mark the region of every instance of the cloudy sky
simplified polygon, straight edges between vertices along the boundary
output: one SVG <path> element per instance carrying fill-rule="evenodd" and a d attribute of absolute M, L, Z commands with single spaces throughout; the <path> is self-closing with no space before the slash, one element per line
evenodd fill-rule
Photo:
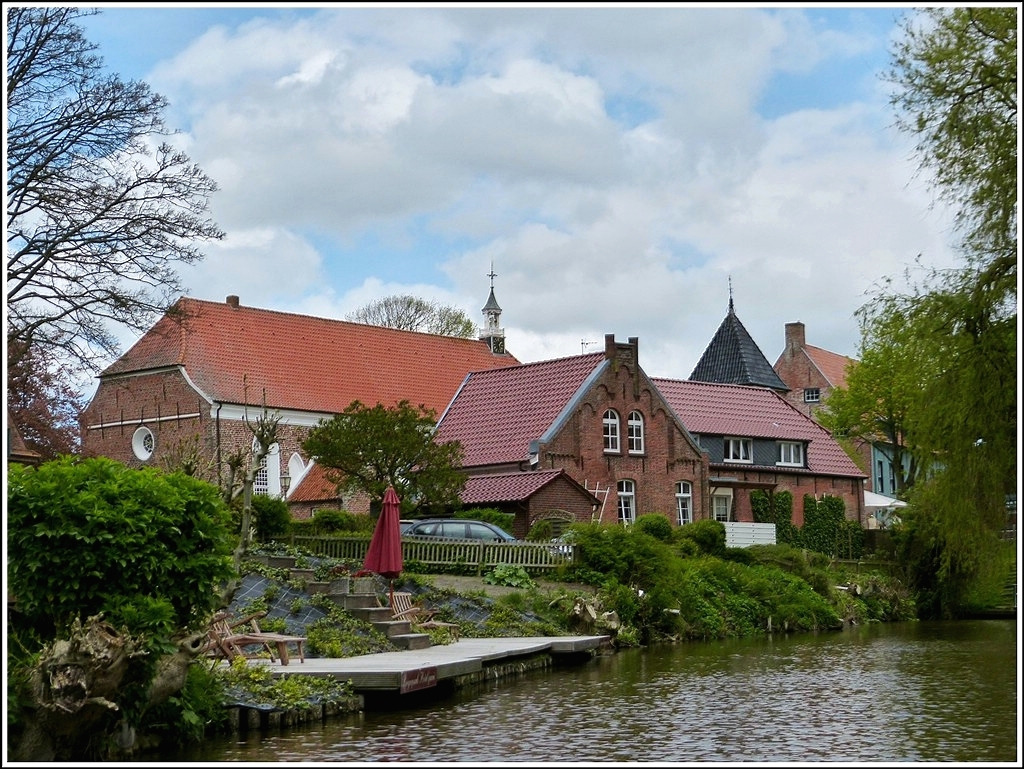
<path fill-rule="evenodd" d="M 339 318 L 379 297 L 407 293 L 458 306 L 480 325 L 492 269 L 508 350 L 525 363 L 600 349 L 605 334 L 639 338 L 641 366 L 652 376 L 687 378 L 728 310 L 730 285 L 737 315 L 772 364 L 784 348 L 784 324 L 801 320 L 810 344 L 856 357 L 859 334 L 854 313 L 887 276 L 899 282 L 918 257 L 934 267 L 953 263 L 948 213 L 936 207 L 906 137 L 894 131 L 888 84 L 882 79 L 903 6 L 710 6 L 408 6 L 337 3 L 315 7 L 109 6 L 83 24 L 109 68 L 126 79 L 142 79 L 171 102 L 166 117 L 186 151 L 219 185 L 210 212 L 228 237 L 207 247 L 205 262 L 182 273 L 189 295 L 217 301 L 236 293 L 246 305 Z"/>

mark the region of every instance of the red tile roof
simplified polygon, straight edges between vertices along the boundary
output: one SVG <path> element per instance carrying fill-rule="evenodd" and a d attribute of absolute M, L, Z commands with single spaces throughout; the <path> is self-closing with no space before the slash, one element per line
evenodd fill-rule
<path fill-rule="evenodd" d="M 268 408 L 340 413 L 356 398 L 370 407 L 379 403 L 389 406 L 406 398 L 413 406 L 424 405 L 440 415 L 469 371 L 519 365 L 512 355 L 493 355 L 484 341 L 398 330 L 356 323 L 193 299 L 184 297 L 121 358 L 102 372 L 101 376 L 181 365 L 198 388 L 216 402 L 262 404 L 265 396 Z"/>
<path fill-rule="evenodd" d="M 289 502 L 320 502 L 338 499 L 337 484 L 327 479 L 327 469 L 314 461 L 298 482 L 289 492 L 287 498 Z"/>
<path fill-rule="evenodd" d="M 561 412 L 605 359 L 602 352 L 521 365 L 510 368 L 472 372 L 439 422 L 436 437 L 442 441 L 459 439 L 464 451 L 463 466 L 468 467 L 516 462 L 528 460 L 531 441 L 539 439 L 554 423 Z"/>
<path fill-rule="evenodd" d="M 833 387 L 846 388 L 846 376 L 847 366 L 857 362 L 856 360 L 821 348 L 805 344 L 802 348 L 804 352 L 825 378 Z"/>
<path fill-rule="evenodd" d="M 790 404 L 779 394 L 768 388 L 653 378 L 654 383 L 691 434 L 732 436 L 808 442 L 807 459 L 809 470 L 816 474 L 864 477 L 862 472 L 826 430 Z"/>
<path fill-rule="evenodd" d="M 492 502 L 514 502 L 528 499 L 539 490 L 560 477 L 564 478 L 579 488 L 581 493 L 593 498 L 593 504 L 599 504 L 599 500 L 581 486 L 561 469 L 528 472 L 508 473 L 475 476 L 468 479 L 461 495 L 462 504 L 480 504 Z"/>

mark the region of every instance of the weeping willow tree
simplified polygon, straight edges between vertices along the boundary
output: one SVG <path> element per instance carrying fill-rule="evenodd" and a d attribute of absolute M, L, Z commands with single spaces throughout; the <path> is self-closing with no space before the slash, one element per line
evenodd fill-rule
<path fill-rule="evenodd" d="M 937 196 L 955 206 L 965 265 L 949 271 L 931 271 L 921 286 L 907 294 L 885 291 L 861 312 L 862 332 L 870 351 L 889 341 L 892 367 L 914 367 L 920 388 L 906 403 L 906 426 L 909 450 L 932 471 L 912 489 L 899 541 L 924 616 L 956 617 L 972 584 L 991 556 L 1007 520 L 1006 496 L 1015 492 L 1017 480 L 1017 46 L 1017 8 L 931 8 L 908 18 L 894 50 L 890 81 L 897 87 L 891 100 L 897 111 L 897 125 L 915 137 L 922 168 L 932 171 Z"/>
<path fill-rule="evenodd" d="M 1016 370 L 1016 311 L 1010 312 L 1005 292 L 994 289 L 977 271 L 966 269 L 955 272 L 932 273 L 932 282 L 943 284 L 908 295 L 886 294 L 862 310 L 863 321 L 874 344 L 893 353 L 890 362 L 895 378 L 916 376 L 917 391 L 903 393 L 905 447 L 915 458 L 913 465 L 923 469 L 922 479 L 906 491 L 911 507 L 905 512 L 899 538 L 902 554 L 918 593 L 918 605 L 926 616 L 955 616 L 963 605 L 964 597 L 985 561 L 989 560 L 1006 523 L 1006 499 L 1016 488 L 1017 469 Z M 903 349 L 886 345 L 876 331 L 898 328 Z"/>

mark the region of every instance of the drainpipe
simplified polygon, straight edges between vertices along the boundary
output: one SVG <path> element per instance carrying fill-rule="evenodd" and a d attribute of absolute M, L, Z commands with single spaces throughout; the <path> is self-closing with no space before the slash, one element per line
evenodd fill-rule
<path fill-rule="evenodd" d="M 217 467 L 217 472 L 218 488 L 222 489 L 222 472 L 221 449 L 220 419 L 219 416 L 223 404 L 218 402 L 215 414 L 215 431 L 216 441 L 215 448 Z"/>

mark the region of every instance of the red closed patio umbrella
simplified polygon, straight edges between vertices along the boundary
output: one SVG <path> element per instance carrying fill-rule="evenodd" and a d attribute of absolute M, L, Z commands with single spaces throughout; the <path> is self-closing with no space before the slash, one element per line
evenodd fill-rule
<path fill-rule="evenodd" d="M 381 512 L 376 524 L 364 562 L 364 569 L 371 571 L 392 580 L 401 573 L 403 566 L 400 523 L 400 501 L 393 487 L 389 486 L 384 495 Z"/>

